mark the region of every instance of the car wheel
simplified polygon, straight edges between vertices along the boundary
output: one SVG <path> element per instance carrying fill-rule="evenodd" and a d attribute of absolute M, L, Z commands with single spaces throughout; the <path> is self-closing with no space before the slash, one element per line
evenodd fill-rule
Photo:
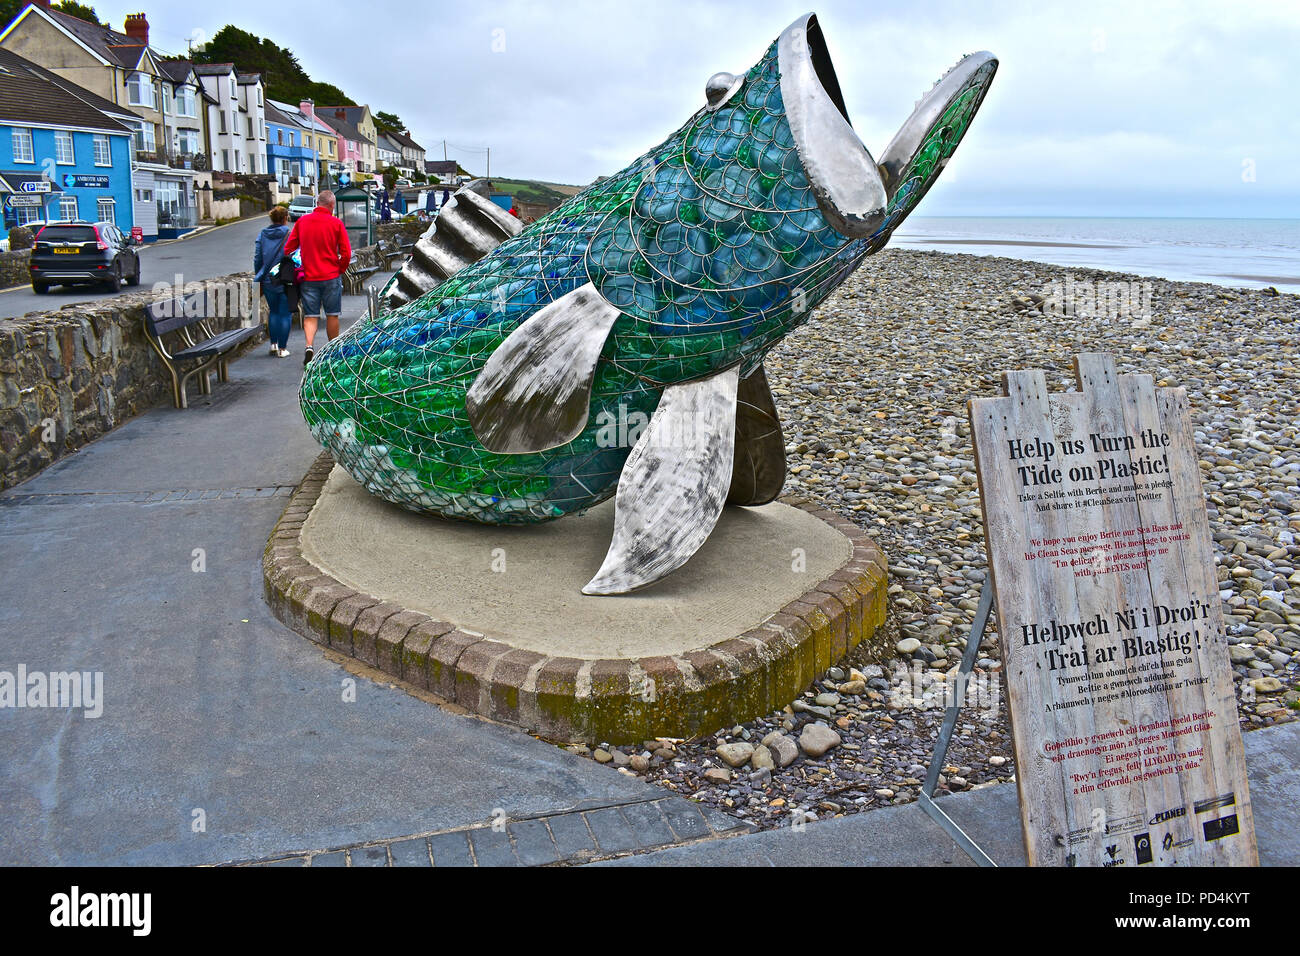
<path fill-rule="evenodd" d="M 115 263 L 112 269 L 110 277 L 105 282 L 105 287 L 110 291 L 115 293 L 120 292 L 122 285 L 122 278 L 119 267 Z"/>
<path fill-rule="evenodd" d="M 32 282 L 32 288 L 33 292 L 38 295 L 44 295 L 48 293 L 49 289 L 49 285 L 45 283 L 40 283 Z"/>
<path fill-rule="evenodd" d="M 137 256 L 136 260 L 134 273 L 126 280 L 127 284 L 131 286 L 138 286 L 140 282 L 141 276 L 140 272 L 141 266 Z"/>

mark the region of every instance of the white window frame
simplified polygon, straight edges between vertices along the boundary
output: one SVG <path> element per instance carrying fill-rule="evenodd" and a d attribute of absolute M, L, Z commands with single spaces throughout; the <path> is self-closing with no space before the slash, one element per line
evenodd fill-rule
<path fill-rule="evenodd" d="M 15 219 L 18 226 L 23 226 L 30 222 L 39 220 L 44 217 L 44 211 L 42 206 L 19 206 L 14 208 Z"/>
<path fill-rule="evenodd" d="M 125 120 L 124 122 L 133 129 L 132 144 L 136 151 L 153 153 L 157 151 L 154 124 L 143 120 Z"/>
<path fill-rule="evenodd" d="M 33 137 L 31 128 L 19 127 L 12 127 L 12 151 L 14 163 L 34 163 L 34 152 Z M 19 143 L 25 144 L 25 158 L 20 158 Z"/>
<path fill-rule="evenodd" d="M 96 203 L 97 211 L 97 221 L 106 221 L 115 224 L 115 200 L 111 198 L 99 198 Z"/>
<path fill-rule="evenodd" d="M 97 167 L 112 167 L 112 154 L 110 137 L 104 134 L 94 134 L 93 139 L 94 165 Z M 101 147 L 103 152 L 103 157 L 101 160 Z"/>
<path fill-rule="evenodd" d="M 79 220 L 79 206 L 77 196 L 64 195 L 59 198 L 58 202 L 59 220 L 65 222 Z M 72 214 L 70 218 L 67 214 L 67 207 L 70 203 Z"/>
<path fill-rule="evenodd" d="M 196 117 L 196 97 L 194 89 L 186 83 L 176 87 L 176 106 L 175 111 L 178 116 L 191 117 Z"/>
<path fill-rule="evenodd" d="M 173 111 L 172 102 L 174 91 L 172 85 L 164 82 L 162 85 L 162 112 L 170 116 Z"/>
<path fill-rule="evenodd" d="M 75 165 L 75 145 L 73 133 L 67 130 L 54 130 L 55 144 L 55 156 L 57 165 Z"/>
<path fill-rule="evenodd" d="M 157 105 L 153 80 L 148 74 L 138 71 L 129 75 L 127 81 L 129 105 L 146 107 L 150 109 L 157 109 Z M 145 89 L 148 90 L 147 99 L 139 99 Z"/>

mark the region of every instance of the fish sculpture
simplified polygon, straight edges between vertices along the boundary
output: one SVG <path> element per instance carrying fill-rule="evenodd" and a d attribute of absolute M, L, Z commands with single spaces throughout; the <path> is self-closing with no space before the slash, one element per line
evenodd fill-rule
<path fill-rule="evenodd" d="M 620 172 L 599 180 L 526 228 L 468 187 L 457 193 L 364 318 L 320 350 L 305 371 L 299 402 L 312 433 L 344 469 L 373 494 L 412 511 L 489 524 L 528 524 L 578 513 L 616 495 L 614 536 L 603 564 L 583 592 L 618 595 L 651 584 L 683 565 L 708 538 L 726 504 L 759 505 L 779 496 L 786 470 L 784 439 L 763 368 L 763 357 L 867 257 L 881 248 L 943 170 L 987 92 L 998 63 L 988 52 L 965 56 L 931 89 L 876 162 L 853 131 L 817 19 L 809 13 L 790 25 L 746 74 L 715 73 L 705 84 L 705 103 L 682 128 Z"/>

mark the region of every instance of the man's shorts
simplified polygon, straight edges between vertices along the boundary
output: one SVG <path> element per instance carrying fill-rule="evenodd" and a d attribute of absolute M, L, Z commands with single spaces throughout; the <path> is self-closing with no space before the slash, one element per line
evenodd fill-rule
<path fill-rule="evenodd" d="M 303 315 L 314 317 L 320 315 L 323 309 L 325 315 L 339 315 L 341 311 L 342 287 L 342 277 L 329 280 L 303 282 L 300 289 L 300 299 Z"/>

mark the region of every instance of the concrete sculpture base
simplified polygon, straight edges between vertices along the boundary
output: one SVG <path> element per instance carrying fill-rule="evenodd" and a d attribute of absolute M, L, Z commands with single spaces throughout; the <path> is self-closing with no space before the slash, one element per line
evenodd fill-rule
<path fill-rule="evenodd" d="M 491 527 L 435 519 L 403 511 L 368 494 L 325 454 L 314 464 L 272 534 L 263 558 L 266 596 L 276 616 L 296 632 L 474 712 L 556 741 L 632 743 L 655 737 L 693 738 L 781 708 L 849 650 L 871 639 L 885 619 L 887 575 L 883 554 L 856 524 L 793 498 L 757 508 L 728 508 L 706 545 L 679 574 L 629 596 L 596 598 L 580 593 L 601 560 L 613 521 L 612 501 L 581 515 L 529 527 Z"/>

